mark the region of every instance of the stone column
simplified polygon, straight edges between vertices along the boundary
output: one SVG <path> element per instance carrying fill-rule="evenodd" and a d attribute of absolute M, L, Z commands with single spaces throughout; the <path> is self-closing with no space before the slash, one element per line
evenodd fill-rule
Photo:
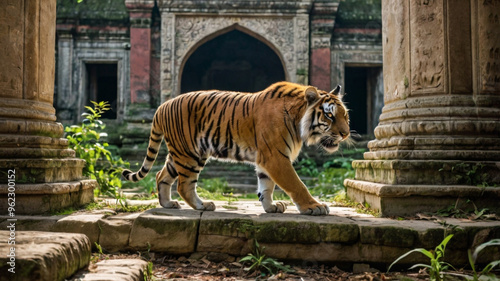
<path fill-rule="evenodd" d="M 345 180 L 348 196 L 356 201 L 369 203 L 372 208 L 380 211 L 383 216 L 411 215 L 420 212 L 433 212 L 457 203 L 459 208 L 466 208 L 467 199 L 473 202 L 478 209 L 485 208 L 495 212 L 500 211 L 500 101 L 500 22 L 500 5 L 493 1 L 436 0 L 424 1 L 382 0 L 384 70 L 384 107 L 375 131 L 376 140 L 371 141 L 368 146 L 370 151 L 364 154 L 364 160 L 352 162 L 356 172 L 356 180 Z"/>
<path fill-rule="evenodd" d="M 331 76 L 331 46 L 332 34 L 335 22 L 335 16 L 337 12 L 339 1 L 324 0 L 320 1 L 314 1 L 311 16 L 311 51 L 310 84 L 328 92 L 332 88 L 330 84 Z"/>
<path fill-rule="evenodd" d="M 130 14 L 130 43 L 131 47 L 130 52 L 130 79 L 131 103 L 150 103 L 150 98 L 151 52 L 151 14 L 154 3 L 146 2 L 140 2 L 136 0 L 127 0 L 126 5 Z"/>
<path fill-rule="evenodd" d="M 7 214 L 9 198 L 15 198 L 15 214 L 33 214 L 54 211 L 71 206 L 77 206 L 93 201 L 93 192 L 96 182 L 92 180 L 82 180 L 82 169 L 85 163 L 80 159 L 76 159 L 74 151 L 69 149 L 67 141 L 63 136 L 63 126 L 56 122 L 55 110 L 53 106 L 54 84 L 54 72 L 56 0 L 25 0 L 23 1 L 10 1 L 1 4 L 0 25 L 0 45 L 3 49 L 0 53 L 0 170 L 0 213 Z M 12 175 L 15 175 L 15 181 L 7 181 Z"/>

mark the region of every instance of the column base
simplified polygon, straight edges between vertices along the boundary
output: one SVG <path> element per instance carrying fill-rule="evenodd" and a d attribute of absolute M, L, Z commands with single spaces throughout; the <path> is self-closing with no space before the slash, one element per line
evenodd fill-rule
<path fill-rule="evenodd" d="M 11 169 L 15 169 L 15 178 L 17 184 L 34 183 L 66 182 L 70 182 L 82 179 L 82 170 L 85 165 L 85 161 L 77 158 L 66 158 L 62 159 L 0 159 L 0 170 L 5 171 Z M 7 183 L 8 177 L 6 172 L 0 174 L 0 183 L 2 184 Z"/>
<path fill-rule="evenodd" d="M 419 185 L 456 185 L 491 186 L 500 185 L 500 162 L 496 161 L 481 161 L 447 160 L 414 160 L 389 159 L 385 160 L 357 160 L 352 163 L 353 167 L 356 171 L 356 179 L 371 182 L 398 185 L 416 184 Z"/>
<path fill-rule="evenodd" d="M 500 206 L 498 203 L 500 199 L 500 189 L 496 187 L 483 187 L 464 185 L 421 185 L 385 184 L 356 180 L 347 179 L 343 182 L 347 189 L 347 196 L 352 200 L 363 203 L 368 203 L 371 209 L 378 210 L 383 217 L 400 216 L 412 216 L 418 213 L 435 212 L 454 206 L 463 210 L 476 207 L 478 211 L 486 207 L 491 212 L 500 213 Z"/>
<path fill-rule="evenodd" d="M 13 214 L 17 215 L 30 215 L 56 212 L 66 208 L 73 207 L 77 208 L 81 206 L 92 202 L 94 198 L 93 190 L 97 185 L 96 180 L 80 180 L 80 181 L 49 183 L 25 184 L 11 184 L 10 189 L 8 184 L 0 184 L 0 207 L 1 213 L 9 215 L 9 203 L 15 202 Z M 15 201 L 9 200 L 7 198 L 15 198 Z M 12 190 L 15 196 L 9 194 Z"/>

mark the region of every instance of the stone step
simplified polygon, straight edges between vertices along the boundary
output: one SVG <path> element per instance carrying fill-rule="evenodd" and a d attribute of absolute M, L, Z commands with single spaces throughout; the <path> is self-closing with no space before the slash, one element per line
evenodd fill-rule
<path fill-rule="evenodd" d="M 212 212 L 204 212 L 191 209 L 185 202 L 180 202 L 182 209 L 178 210 L 159 208 L 137 213 L 116 213 L 112 210 L 84 211 L 65 216 L 34 216 L 18 217 L 17 230 L 42 229 L 48 231 L 83 233 L 89 237 L 91 244 L 98 243 L 106 252 L 147 251 L 186 256 L 196 252 L 215 253 L 240 257 L 247 255 L 252 249 L 256 239 L 264 248 L 265 255 L 284 261 L 289 260 L 305 264 L 314 263 L 334 263 L 350 264 L 361 263 L 386 267 L 401 255 L 415 248 L 433 249 L 450 233 L 455 234 L 447 247 L 446 260 L 457 267 L 468 265 L 467 250 L 473 249 L 482 243 L 500 237 L 500 221 L 477 221 L 462 219 L 442 218 L 431 220 L 397 220 L 386 218 L 379 218 L 364 214 L 359 214 L 350 208 L 330 206 L 330 215 L 318 217 L 300 215 L 294 206 L 290 205 L 284 214 L 266 214 L 258 201 L 249 201 L 223 202 L 216 202 L 217 210 Z M 488 247 L 479 258 L 479 263 L 484 263 L 500 259 L 500 247 Z M 405 259 L 400 263 L 408 265 L 429 262 L 425 256 L 416 254 Z M 8 217 L 0 217 L 0 228 L 6 229 Z M 143 204 L 157 204 L 156 200 L 140 202 Z"/>
<path fill-rule="evenodd" d="M 148 263 L 145 261 L 137 259 L 114 259 L 112 260 L 102 260 L 90 266 L 86 269 L 79 272 L 68 281 L 144 281 Z"/>
<path fill-rule="evenodd" d="M 52 281 L 65 280 L 89 264 L 91 253 L 91 243 L 88 237 L 82 234 L 53 232 L 29 231 L 23 231 L 20 229 L 26 229 L 30 227 L 18 227 L 17 221 L 15 227 L 8 231 L 0 231 L 0 281 L 12 280 L 27 281 L 37 280 L 42 281 Z M 15 242 L 15 244 L 9 244 L 9 242 Z M 9 221 L 7 225 L 13 223 Z"/>

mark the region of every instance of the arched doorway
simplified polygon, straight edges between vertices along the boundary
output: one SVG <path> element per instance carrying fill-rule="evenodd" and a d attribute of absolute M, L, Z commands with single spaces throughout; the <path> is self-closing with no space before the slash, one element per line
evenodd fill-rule
<path fill-rule="evenodd" d="M 181 81 L 181 93 L 184 93 L 197 90 L 207 90 L 211 89 L 228 90 L 246 92 L 255 92 L 264 89 L 272 83 L 285 80 L 285 74 L 281 60 L 278 56 L 272 49 L 262 42 L 255 38 L 238 30 L 232 30 L 213 39 L 200 46 L 187 60 L 183 69 Z"/>

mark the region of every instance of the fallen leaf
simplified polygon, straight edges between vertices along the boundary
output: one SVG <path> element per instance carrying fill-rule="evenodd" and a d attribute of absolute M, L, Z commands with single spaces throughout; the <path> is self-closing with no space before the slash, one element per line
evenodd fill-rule
<path fill-rule="evenodd" d="M 207 266 L 211 264 L 212 263 L 208 260 L 204 258 L 202 258 L 201 261 L 205 263 Z"/>
<path fill-rule="evenodd" d="M 237 267 L 242 267 L 242 264 L 237 262 L 232 262 L 231 265 L 233 265 Z"/>
<path fill-rule="evenodd" d="M 227 267 L 223 267 L 217 270 L 219 272 L 229 272 L 229 269 Z"/>

